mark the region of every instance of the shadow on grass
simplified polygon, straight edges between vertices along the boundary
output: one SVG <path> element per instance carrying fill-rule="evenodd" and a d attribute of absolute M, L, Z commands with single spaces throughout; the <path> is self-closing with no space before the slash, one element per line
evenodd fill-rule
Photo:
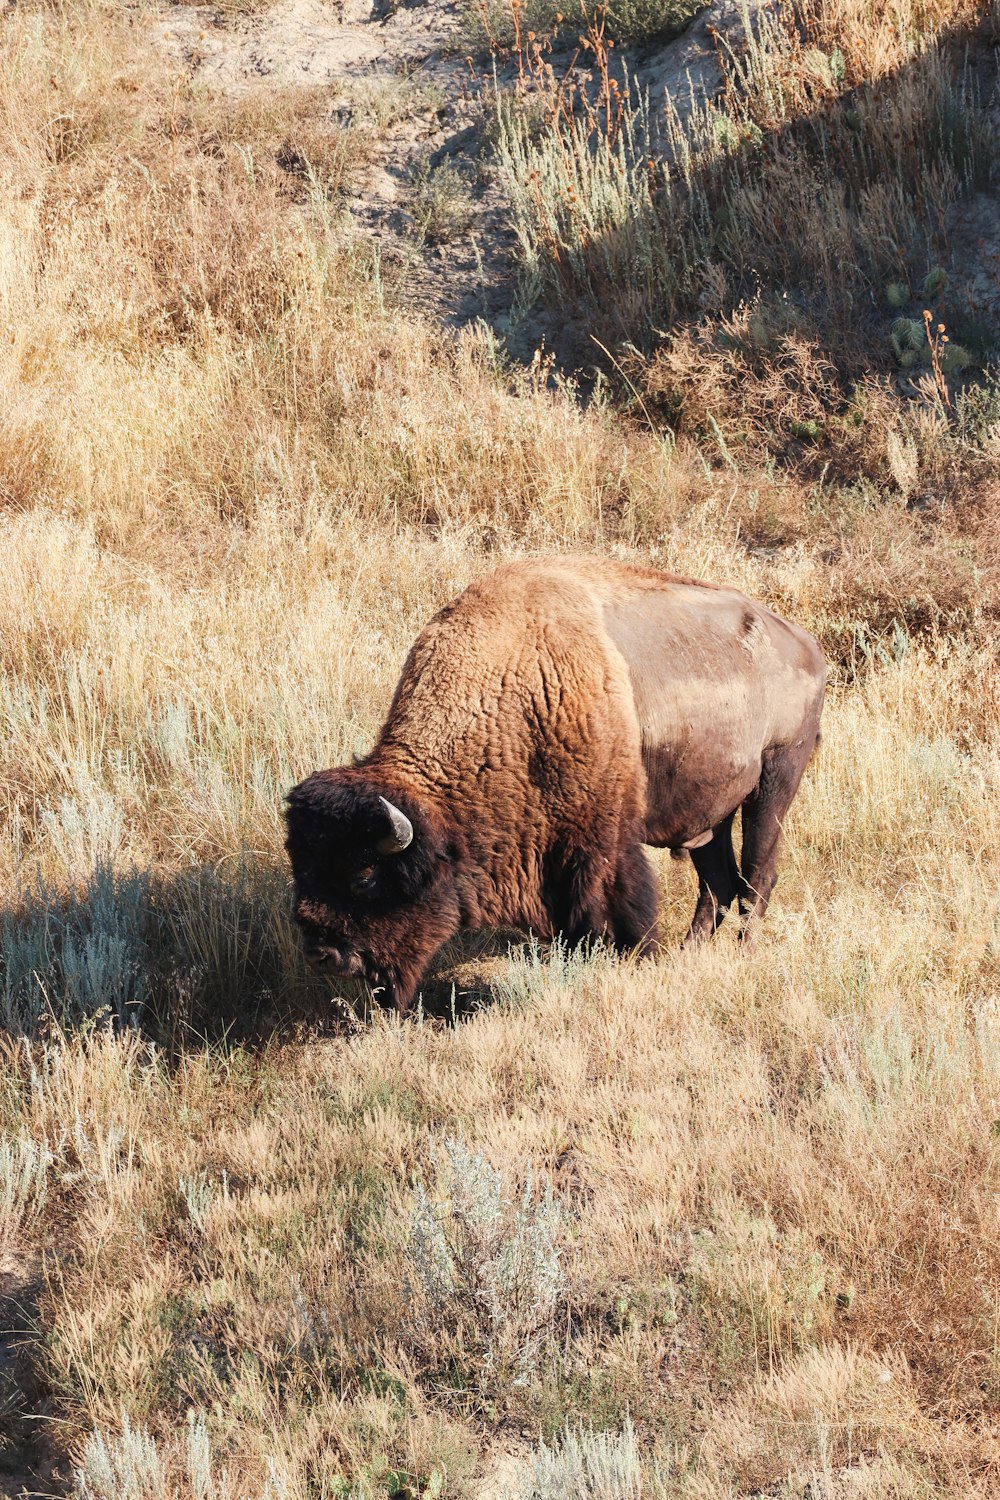
<path fill-rule="evenodd" d="M 202 865 L 173 874 L 117 869 L 102 864 L 72 894 L 35 885 L 17 908 L 0 913 L 0 1032 L 33 1038 L 61 1031 L 85 1031 L 104 1024 L 141 1030 L 174 1057 L 191 1048 L 212 1044 L 257 1048 L 281 1040 L 341 1034 L 365 1023 L 379 1006 L 379 996 L 360 983 L 328 979 L 305 963 L 291 911 L 290 883 L 284 866 L 244 857 L 229 872 Z M 493 1000 L 493 982 L 512 943 L 524 943 L 521 933 L 468 933 L 448 944 L 438 957 L 421 991 L 423 1016 L 443 1022 L 460 1020 Z"/>
<path fill-rule="evenodd" d="M 977 282 L 993 276 L 991 259 L 962 233 L 962 202 L 989 191 L 995 175 L 996 24 L 984 11 L 941 31 L 933 44 L 881 78 L 839 91 L 845 58 L 838 48 L 828 57 L 816 46 L 814 9 L 807 4 L 754 22 L 754 45 L 721 58 L 727 85 L 703 120 L 669 126 L 643 107 L 619 56 L 610 64 L 625 112 L 610 131 L 593 105 L 538 141 L 516 123 L 501 159 L 513 187 L 519 231 L 532 253 L 522 291 L 579 331 L 578 364 L 599 367 L 626 398 L 636 390 L 609 351 L 616 345 L 651 353 L 687 326 L 718 326 L 725 341 L 725 319 L 763 293 L 830 355 L 845 387 L 865 374 L 928 369 L 921 309 L 928 305 L 967 349 L 970 367 L 996 357 L 996 327 L 977 305 Z M 913 347 L 893 347 L 890 329 L 904 315 L 917 324 Z M 786 78 L 770 77 L 768 47 L 783 53 Z"/>
<path fill-rule="evenodd" d="M 39 1325 L 39 1302 L 41 1282 L 38 1266 L 0 1255 L 0 1496 L 54 1496 L 68 1493 L 68 1481 L 60 1481 L 60 1464 L 48 1395 L 41 1377 L 36 1356 L 41 1336 Z"/>

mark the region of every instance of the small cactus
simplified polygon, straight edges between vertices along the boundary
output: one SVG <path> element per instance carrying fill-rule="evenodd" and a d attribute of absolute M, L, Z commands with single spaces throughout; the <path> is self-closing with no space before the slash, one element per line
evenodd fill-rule
<path fill-rule="evenodd" d="M 953 344 L 948 344 L 940 350 L 938 358 L 941 369 L 946 374 L 958 373 L 965 369 L 967 365 L 971 363 L 971 355 L 963 347 Z"/>
<path fill-rule="evenodd" d="M 821 424 L 814 419 L 794 420 L 791 426 L 793 436 L 804 442 L 817 442 L 823 434 Z"/>
<path fill-rule="evenodd" d="M 905 317 L 900 317 L 893 322 L 890 331 L 890 340 L 897 359 L 904 367 L 908 368 L 918 361 L 926 349 L 926 339 L 923 322 Z"/>
<path fill-rule="evenodd" d="M 890 308 L 897 310 L 902 309 L 910 300 L 910 288 L 905 282 L 897 281 L 889 284 L 886 288 L 886 298 Z"/>
<path fill-rule="evenodd" d="M 812 79 L 823 87 L 830 88 L 834 82 L 831 60 L 821 49 L 814 47 L 809 47 L 803 50 L 801 59 L 803 68 Z"/>
<path fill-rule="evenodd" d="M 922 290 L 925 299 L 932 299 L 938 296 L 946 290 L 948 283 L 948 276 L 942 268 L 936 267 L 929 272 L 924 281 Z"/>

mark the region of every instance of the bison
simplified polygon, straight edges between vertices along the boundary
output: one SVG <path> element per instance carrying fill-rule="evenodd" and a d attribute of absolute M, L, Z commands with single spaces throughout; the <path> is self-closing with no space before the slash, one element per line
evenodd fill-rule
<path fill-rule="evenodd" d="M 618 950 L 648 951 L 656 936 L 657 884 L 641 845 L 690 852 L 700 884 L 689 939 L 710 935 L 734 902 L 747 922 L 764 914 L 773 885 L 782 824 L 817 741 L 825 681 L 825 661 L 813 637 L 737 591 L 626 563 L 588 558 L 555 558 L 510 563 L 474 584 L 430 620 L 409 653 L 375 749 L 352 765 L 314 772 L 288 795 L 287 844 L 294 880 L 294 912 L 309 956 L 338 976 L 365 978 L 405 1014 L 436 950 L 462 929 L 508 925 L 573 944 L 599 937 Z M 742 864 L 734 858 L 730 833 L 736 811 L 742 809 Z"/>

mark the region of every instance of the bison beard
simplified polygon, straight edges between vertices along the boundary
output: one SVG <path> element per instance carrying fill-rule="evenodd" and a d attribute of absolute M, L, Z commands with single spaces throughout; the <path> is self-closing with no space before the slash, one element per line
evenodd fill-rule
<path fill-rule="evenodd" d="M 430 622 L 411 650 L 374 750 L 353 766 L 315 772 L 288 795 L 287 844 L 295 885 L 295 911 L 308 955 L 340 977 L 365 978 L 404 1014 L 439 946 L 464 928 L 507 924 L 573 944 L 598 936 L 619 951 L 650 949 L 655 937 L 657 886 L 642 844 L 690 852 L 700 885 L 689 938 L 707 937 L 735 903 L 749 922 L 763 915 L 773 885 L 782 823 L 817 739 L 825 676 L 823 659 L 813 638 L 738 593 L 647 569 L 594 559 L 550 559 L 510 565 L 469 588 Z M 743 848 L 737 867 L 730 829 L 742 809 Z"/>

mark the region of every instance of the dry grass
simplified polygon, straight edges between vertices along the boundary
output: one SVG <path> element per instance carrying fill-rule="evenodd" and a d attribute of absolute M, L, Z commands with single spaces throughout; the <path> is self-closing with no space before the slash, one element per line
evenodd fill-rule
<path fill-rule="evenodd" d="M 0 1247 L 38 1286 L 30 1390 L 52 1402 L 43 1426 L 25 1393 L 0 1390 L 28 1446 L 49 1439 L 81 1500 L 321 1497 L 642 1496 L 986 1496 L 997 1489 L 1000 950 L 997 926 L 1000 758 L 990 401 L 953 423 L 929 397 L 906 415 L 872 388 L 841 412 L 799 330 L 777 330 L 794 374 L 776 386 L 746 318 L 721 364 L 680 342 L 660 373 L 704 405 L 672 441 L 537 375 L 504 374 L 484 335 L 451 343 L 387 306 L 374 267 L 347 243 L 320 178 L 281 167 L 284 144 L 313 117 L 290 99 L 239 120 L 158 71 L 140 14 L 92 5 L 22 8 L 4 23 L 0 224 L 2 541 L 0 616 Z M 778 894 L 754 956 L 732 942 L 639 964 L 527 950 L 497 957 L 471 941 L 447 956 L 442 978 L 480 1003 L 464 1020 L 354 1023 L 303 971 L 287 912 L 280 797 L 297 777 L 367 746 L 414 631 L 436 606 L 498 557 L 546 546 L 630 551 L 748 588 L 819 631 L 836 665 L 820 758 L 794 806 Z M 841 474 L 774 464 L 766 435 L 791 421 L 838 420 Z M 661 859 L 666 935 L 679 936 L 692 903 L 689 868 Z M 743 447 L 733 416 L 743 378 L 734 346 L 757 372 Z M 931 483 L 935 506 L 905 509 Z"/>
<path fill-rule="evenodd" d="M 646 349 L 679 321 L 717 320 L 766 289 L 781 294 L 818 335 L 824 357 L 852 376 L 891 359 L 888 319 L 881 317 L 888 286 L 919 287 L 938 273 L 944 218 L 955 201 L 988 184 L 996 149 L 970 53 L 989 46 L 982 30 L 986 4 L 872 6 L 868 0 L 811 0 L 799 6 L 742 13 L 746 42 L 736 51 L 719 42 L 724 88 L 720 98 L 687 111 L 670 95 L 655 114 L 607 43 L 604 8 L 589 16 L 584 43 L 588 72 L 557 80 L 537 43 L 525 48 L 527 67 L 513 96 L 498 96 L 498 165 L 510 195 L 522 262 L 522 299 L 577 303 L 607 342 L 629 339 Z M 949 322 L 971 310 L 941 295 L 935 310 Z M 525 93 L 546 104 L 545 128 L 524 107 Z"/>

